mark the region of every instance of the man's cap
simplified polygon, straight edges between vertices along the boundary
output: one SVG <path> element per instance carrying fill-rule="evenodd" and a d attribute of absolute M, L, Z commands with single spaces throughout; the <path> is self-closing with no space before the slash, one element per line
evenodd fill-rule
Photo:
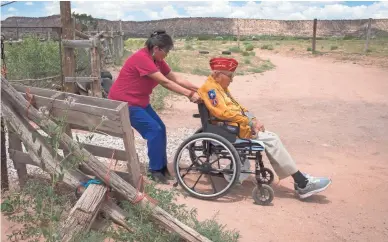
<path fill-rule="evenodd" d="M 209 62 L 211 69 L 212 70 L 225 71 L 229 71 L 234 72 L 238 66 L 238 62 L 235 59 L 231 58 L 219 57 L 215 57 L 217 58 L 212 58 Z"/>

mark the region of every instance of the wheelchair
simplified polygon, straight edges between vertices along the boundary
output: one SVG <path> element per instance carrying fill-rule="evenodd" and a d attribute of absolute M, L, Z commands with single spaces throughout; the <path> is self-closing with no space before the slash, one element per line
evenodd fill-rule
<path fill-rule="evenodd" d="M 200 118 L 202 127 L 197 130 L 195 134 L 183 141 L 179 147 L 174 157 L 174 170 L 176 178 L 175 188 L 179 184 L 187 193 L 196 198 L 207 200 L 217 199 L 228 194 L 235 185 L 243 180 L 248 178 L 251 174 L 255 174 L 255 178 L 256 184 L 252 192 L 252 196 L 256 204 L 267 205 L 272 202 L 274 195 L 274 191 L 270 185 L 274 179 L 274 173 L 269 169 L 264 166 L 262 159 L 262 153 L 265 149 L 263 143 L 259 141 L 247 139 L 243 139 L 239 137 L 240 127 L 229 125 L 224 121 L 212 117 L 205 105 L 202 102 L 198 107 L 199 114 L 194 114 L 193 118 Z M 204 176 L 208 177 L 207 182 L 210 187 L 203 192 L 199 191 L 204 186 L 206 182 L 199 182 Z M 254 171 L 250 171 L 250 160 L 255 160 L 255 167 Z M 185 177 L 194 184 L 190 185 L 185 182 Z M 219 188 L 220 183 L 227 183 L 224 188 Z M 182 158 L 185 152 L 188 153 L 186 158 Z M 194 173 L 189 175 L 190 172 Z"/>

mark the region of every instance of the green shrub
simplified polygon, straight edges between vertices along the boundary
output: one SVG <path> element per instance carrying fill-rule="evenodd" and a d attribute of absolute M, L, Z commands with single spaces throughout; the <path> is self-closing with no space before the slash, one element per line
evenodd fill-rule
<path fill-rule="evenodd" d="M 25 79 L 29 78 L 33 79 L 59 75 L 61 71 L 59 48 L 59 43 L 51 40 L 42 42 L 37 38 L 29 37 L 24 39 L 21 43 L 7 44 L 5 46 L 5 55 L 8 73 L 7 76 L 9 80 Z"/>
<path fill-rule="evenodd" d="M 166 61 L 170 67 L 173 71 L 180 72 L 182 70 L 180 66 L 180 61 L 179 54 L 175 53 L 173 52 L 175 51 L 171 51 L 168 56 L 167 55 Z"/>
<path fill-rule="evenodd" d="M 262 45 L 261 48 L 262 49 L 273 50 L 274 49 L 272 45 L 268 44 L 264 44 L 266 45 Z"/>
<path fill-rule="evenodd" d="M 267 60 L 259 66 L 258 67 L 254 67 L 248 70 L 251 72 L 256 73 L 261 73 L 265 71 L 273 69 L 276 66 L 269 60 Z"/>
<path fill-rule="evenodd" d="M 198 38 L 198 40 L 203 40 L 201 41 L 207 40 L 211 40 L 213 37 L 209 35 L 199 35 Z"/>
<path fill-rule="evenodd" d="M 188 43 L 185 43 L 184 48 L 186 50 L 193 50 L 194 49 L 192 45 Z"/>
<path fill-rule="evenodd" d="M 241 53 L 243 54 L 241 55 L 245 56 L 249 56 L 249 52 L 245 51 Z"/>
<path fill-rule="evenodd" d="M 254 48 L 255 47 L 251 44 L 249 44 L 245 46 L 246 51 L 252 51 Z"/>
<path fill-rule="evenodd" d="M 124 45 L 127 49 L 132 50 L 136 50 L 142 48 L 144 45 L 146 40 L 145 39 L 135 38 L 131 38 L 127 39 L 124 43 Z"/>
<path fill-rule="evenodd" d="M 308 51 L 312 51 L 312 47 L 308 47 L 307 50 Z"/>
<path fill-rule="evenodd" d="M 338 46 L 332 45 L 334 46 L 330 46 L 332 47 L 329 49 L 334 50 L 338 49 Z"/>
<path fill-rule="evenodd" d="M 230 51 L 234 53 L 238 53 L 242 51 L 241 50 L 238 46 L 233 46 L 235 47 L 230 47 L 229 50 Z"/>

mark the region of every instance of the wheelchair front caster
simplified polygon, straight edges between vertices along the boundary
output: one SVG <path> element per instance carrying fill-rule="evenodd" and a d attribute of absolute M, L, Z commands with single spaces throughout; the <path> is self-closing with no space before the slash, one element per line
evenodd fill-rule
<path fill-rule="evenodd" d="M 262 168 L 262 169 L 256 172 L 256 178 L 257 182 L 261 184 L 265 184 L 269 185 L 273 182 L 274 178 L 274 174 L 271 169 L 266 168 Z"/>
<path fill-rule="evenodd" d="M 272 188 L 268 185 L 264 184 L 262 184 L 255 187 L 252 192 L 252 196 L 256 204 L 263 205 L 267 205 L 271 203 L 274 197 L 274 192 Z"/>

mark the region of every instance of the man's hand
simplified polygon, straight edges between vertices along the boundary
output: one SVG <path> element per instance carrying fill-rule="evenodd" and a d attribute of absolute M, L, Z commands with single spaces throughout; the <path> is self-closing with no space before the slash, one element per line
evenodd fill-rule
<path fill-rule="evenodd" d="M 264 125 L 260 123 L 260 122 L 255 119 L 253 122 L 253 130 L 255 133 L 256 134 L 261 131 L 261 132 L 265 132 L 265 130 Z"/>

